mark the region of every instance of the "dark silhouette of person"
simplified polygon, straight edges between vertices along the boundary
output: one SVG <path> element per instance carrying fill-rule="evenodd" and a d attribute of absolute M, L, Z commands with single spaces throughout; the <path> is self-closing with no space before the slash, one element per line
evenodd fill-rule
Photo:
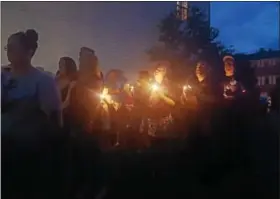
<path fill-rule="evenodd" d="M 75 171 L 74 176 L 74 182 L 72 191 L 72 194 L 82 197 L 94 197 L 103 181 L 98 177 L 102 176 L 101 170 L 97 168 L 99 164 L 100 146 L 100 139 L 103 135 L 102 115 L 102 111 L 100 107 L 100 95 L 103 89 L 104 80 L 103 79 L 103 75 L 98 65 L 98 60 L 93 50 L 84 46 L 80 51 L 79 64 L 79 69 L 77 81 L 72 89 L 70 96 L 70 102 L 69 109 L 71 113 L 71 129 L 75 137 L 74 142 L 73 156 L 74 164 L 73 166 Z"/>
<path fill-rule="evenodd" d="M 211 77 L 210 68 L 210 66 L 205 62 L 202 61 L 197 64 L 195 73 L 196 73 L 197 80 L 197 84 L 195 87 L 195 92 L 194 90 L 197 99 L 198 109 L 198 125 L 203 128 L 205 129 L 203 131 L 201 128 L 202 133 L 204 133 L 209 134 L 211 130 L 210 126 L 213 121 L 212 119 L 214 118 L 214 114 L 218 109 L 220 105 L 222 95 L 222 91 L 220 85 L 216 82 L 215 82 L 213 77 Z"/>
<path fill-rule="evenodd" d="M 4 189 L 6 193 L 1 196 L 4 198 L 23 198 L 40 197 L 35 195 L 40 192 L 45 197 L 50 190 L 46 190 L 47 177 L 46 175 L 50 169 L 40 163 L 45 162 L 47 156 L 45 148 L 49 147 L 52 141 L 51 134 L 56 132 L 62 125 L 61 108 L 61 102 L 59 92 L 56 86 L 55 80 L 50 76 L 34 67 L 31 62 L 34 55 L 38 47 L 38 33 L 34 30 L 28 30 L 25 32 L 18 32 L 11 35 L 8 39 L 8 43 L 6 47 L 8 60 L 10 61 L 8 69 L 2 70 L 2 87 L 4 91 L 5 105 L 5 111 L 2 115 L 1 121 L 2 125 L 2 133 L 1 131 L 3 153 L 2 154 L 2 168 L 5 174 L 2 179 L 6 187 Z"/>
<path fill-rule="evenodd" d="M 72 58 L 68 57 L 61 57 L 59 61 L 59 69 L 57 72 L 56 77 L 56 81 L 58 86 L 60 90 L 62 103 L 63 119 L 64 120 L 63 125 L 65 131 L 66 131 L 68 135 L 70 132 L 71 118 L 71 114 L 69 109 L 71 92 L 76 83 L 78 73 L 77 71 L 77 67 L 75 62 Z"/>

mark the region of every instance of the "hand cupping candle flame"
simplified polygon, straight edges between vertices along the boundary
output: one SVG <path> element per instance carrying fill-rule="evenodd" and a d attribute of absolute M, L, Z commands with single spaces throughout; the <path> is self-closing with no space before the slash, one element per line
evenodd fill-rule
<path fill-rule="evenodd" d="M 111 97 L 108 93 L 108 88 L 104 88 L 101 94 L 99 95 L 101 102 L 104 102 L 105 101 L 109 103 L 111 102 Z"/>
<path fill-rule="evenodd" d="M 130 91 L 133 92 L 134 90 L 134 86 L 130 85 Z"/>
<path fill-rule="evenodd" d="M 160 86 L 157 84 L 152 84 L 151 87 L 152 91 L 154 91 L 155 92 L 160 90 Z"/>
<path fill-rule="evenodd" d="M 100 100 L 104 100 L 105 99 L 105 95 L 101 93 L 99 96 L 100 98 Z"/>
<path fill-rule="evenodd" d="M 193 88 L 189 85 L 184 85 L 183 87 L 183 91 L 187 91 L 192 89 Z"/>

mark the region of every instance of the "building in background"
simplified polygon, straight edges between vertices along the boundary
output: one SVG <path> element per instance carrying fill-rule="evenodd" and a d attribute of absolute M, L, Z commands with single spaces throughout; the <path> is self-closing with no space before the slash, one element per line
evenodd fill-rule
<path fill-rule="evenodd" d="M 187 20 L 188 16 L 189 2 L 187 1 L 177 1 L 176 12 L 177 18 L 179 18 L 181 20 Z"/>
<path fill-rule="evenodd" d="M 241 54 L 238 56 L 236 56 L 236 61 L 239 60 L 247 61 L 254 70 L 254 73 L 257 80 L 257 84 L 260 88 L 262 93 L 262 95 L 266 96 L 270 93 L 271 89 L 275 86 L 277 77 L 278 78 L 280 78 L 280 50 L 264 50 L 264 49 L 252 54 Z"/>
<path fill-rule="evenodd" d="M 276 79 L 280 77 L 280 50 L 270 50 L 268 51 L 260 52 L 253 54 L 249 55 L 250 65 L 254 68 L 256 77 L 258 81 L 258 85 L 260 86 L 262 92 L 268 93 L 274 87 L 276 83 Z"/>
<path fill-rule="evenodd" d="M 182 20 L 187 20 L 189 15 L 189 11 L 192 7 L 196 7 L 205 14 L 206 19 L 209 23 L 210 26 L 210 1 L 177 1 L 176 12 L 178 18 Z"/>

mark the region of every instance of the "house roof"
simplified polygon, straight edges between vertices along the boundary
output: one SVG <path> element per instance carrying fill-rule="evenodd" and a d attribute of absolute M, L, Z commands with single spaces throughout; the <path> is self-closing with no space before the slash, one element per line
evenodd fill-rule
<path fill-rule="evenodd" d="M 270 50 L 268 51 L 262 51 L 251 54 L 235 54 L 234 57 L 236 60 L 258 60 L 265 59 L 276 58 L 280 58 L 280 50 Z"/>

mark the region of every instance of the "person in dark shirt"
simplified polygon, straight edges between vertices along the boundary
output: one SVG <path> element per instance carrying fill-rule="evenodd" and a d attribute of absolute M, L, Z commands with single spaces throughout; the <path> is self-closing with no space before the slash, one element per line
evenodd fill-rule
<path fill-rule="evenodd" d="M 237 100 L 241 98 L 244 94 L 246 91 L 243 86 L 241 82 L 236 79 L 235 72 L 235 61 L 233 57 L 231 56 L 225 56 L 223 59 L 224 64 L 225 76 L 225 80 L 223 86 L 224 90 L 223 95 L 225 100 L 229 101 L 230 100 Z"/>
<path fill-rule="evenodd" d="M 75 62 L 72 58 L 68 57 L 61 57 L 59 61 L 59 67 L 58 74 L 56 77 L 57 82 L 61 92 L 61 96 L 63 104 L 63 108 L 67 107 L 67 95 L 68 95 L 71 83 L 72 83 L 76 80 L 77 76 L 77 67 Z"/>
<path fill-rule="evenodd" d="M 68 57 L 61 57 L 59 63 L 59 70 L 57 71 L 56 80 L 58 86 L 60 90 L 62 103 L 63 117 L 63 123 L 64 129 L 68 134 L 70 130 L 69 127 L 70 120 L 71 115 L 69 115 L 70 94 L 72 89 L 74 86 L 76 82 L 77 76 L 77 67 L 75 62 L 72 58 Z"/>
<path fill-rule="evenodd" d="M 141 71 L 139 74 L 139 76 L 134 89 L 134 103 L 137 108 L 138 108 L 139 106 L 140 110 L 146 107 L 148 103 L 147 104 L 149 94 L 150 78 L 148 71 Z"/>
<path fill-rule="evenodd" d="M 92 133 L 93 129 L 100 127 L 100 122 L 97 126 L 93 124 L 101 117 L 99 117 L 95 114 L 99 113 L 96 111 L 99 103 L 100 102 L 99 95 L 102 92 L 103 84 L 102 74 L 97 64 L 97 58 L 93 53 L 92 55 L 93 50 L 88 50 L 88 48 L 81 48 L 80 57 L 80 68 L 76 84 L 72 90 L 70 98 L 70 104 L 72 115 L 72 119 L 75 124 L 81 127 L 85 132 Z"/>
<path fill-rule="evenodd" d="M 100 144 L 101 146 L 100 138 L 102 134 L 102 121 L 101 100 L 101 93 L 103 89 L 103 74 L 98 66 L 98 62 L 93 50 L 83 47 L 80 52 L 80 63 L 78 77 L 75 85 L 72 89 L 70 97 L 70 103 L 69 107 L 71 114 L 71 122 L 74 137 L 73 142 L 73 166 L 75 171 L 74 176 L 73 194 L 78 194 L 85 198 L 94 198 L 94 197 L 101 185 L 99 177 L 102 172 L 96 169 L 100 155 Z"/>
<path fill-rule="evenodd" d="M 218 82 L 215 82 L 213 77 L 210 76 L 210 70 L 209 65 L 205 62 L 202 61 L 197 64 L 196 69 L 197 84 L 196 91 L 197 102 L 200 109 L 204 111 L 212 109 L 218 105 L 219 105 L 222 93 L 221 94 L 221 89 L 219 86 Z"/>
<path fill-rule="evenodd" d="M 210 76 L 210 70 L 209 65 L 205 62 L 202 61 L 197 64 L 196 69 L 197 84 L 195 88 L 196 97 L 197 101 L 198 109 L 198 116 L 199 124 L 205 129 L 201 131 L 207 134 L 210 132 L 209 126 L 213 117 L 213 113 L 217 110 L 220 105 L 221 100 L 222 96 L 222 89 L 220 88 L 218 83 L 214 81 L 213 77 Z"/>
<path fill-rule="evenodd" d="M 225 156 L 223 164 L 231 165 L 227 168 L 224 168 L 225 170 L 230 169 L 234 169 L 239 166 L 245 166 L 249 160 L 246 156 L 248 152 L 246 146 L 248 136 L 248 132 L 250 132 L 255 119 L 250 113 L 249 115 L 248 103 L 250 100 L 249 92 L 246 91 L 241 82 L 237 79 L 236 75 L 235 66 L 235 59 L 231 56 L 225 56 L 223 59 L 224 64 L 225 78 L 223 84 L 223 113 L 220 119 L 220 127 L 217 131 L 221 141 L 216 145 L 220 147 L 221 156 Z M 255 103 L 251 103 L 250 106 L 251 106 Z M 251 102 L 253 101 L 251 98 Z"/>
<path fill-rule="evenodd" d="M 135 126 L 134 128 L 138 129 L 137 132 L 140 133 L 139 139 L 141 140 L 141 145 L 142 143 L 144 147 L 149 147 L 150 143 L 149 142 L 148 136 L 146 132 L 147 130 L 147 122 L 146 118 L 148 117 L 147 115 L 149 102 L 150 80 L 150 75 L 148 71 L 140 71 L 138 75 L 138 79 L 134 87 L 134 96 L 133 94 L 134 101 L 134 109 L 133 113 L 134 113 L 133 125 Z"/>
<path fill-rule="evenodd" d="M 153 84 L 150 85 L 150 93 L 148 101 L 148 113 L 147 111 L 148 117 L 147 119 L 148 123 L 148 135 L 157 139 L 164 138 L 172 136 L 170 130 L 173 119 L 172 118 L 172 110 L 175 106 L 175 102 L 172 97 L 172 91 L 170 87 L 170 84 L 166 77 L 167 69 L 166 65 L 159 64 L 156 68 L 154 74 L 154 79 Z"/>

